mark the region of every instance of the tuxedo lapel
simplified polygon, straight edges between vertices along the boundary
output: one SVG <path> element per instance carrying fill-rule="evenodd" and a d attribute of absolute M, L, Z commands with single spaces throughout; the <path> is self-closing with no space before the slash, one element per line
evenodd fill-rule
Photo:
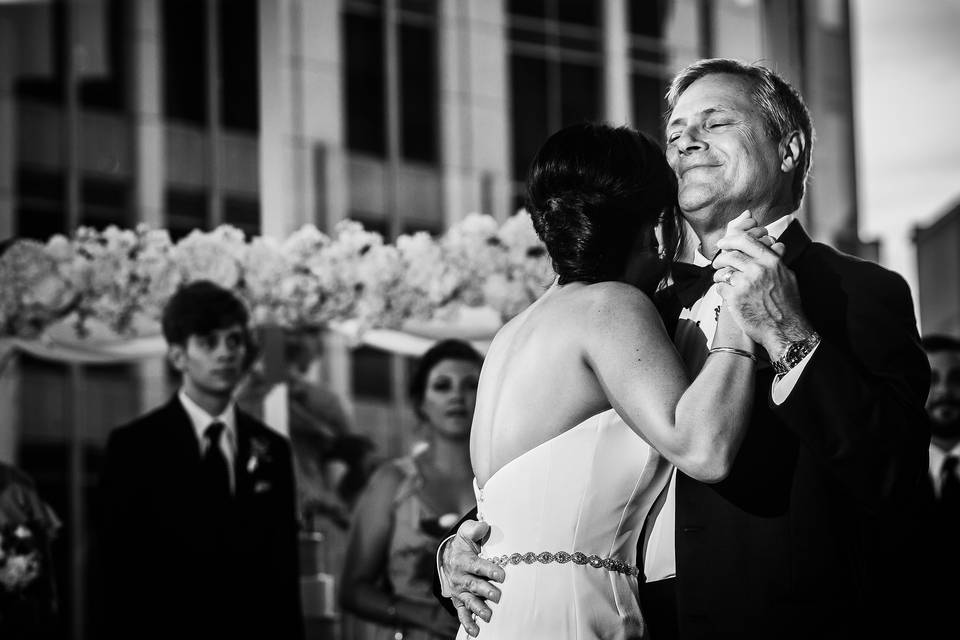
<path fill-rule="evenodd" d="M 779 237 L 777 240 L 785 245 L 785 253 L 781 260 L 790 268 L 811 245 L 812 241 L 803 228 L 799 221 L 793 220 Z"/>

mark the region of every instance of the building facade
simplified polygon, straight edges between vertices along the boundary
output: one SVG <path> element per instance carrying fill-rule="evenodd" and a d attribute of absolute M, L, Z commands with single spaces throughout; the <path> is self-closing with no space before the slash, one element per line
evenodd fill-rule
<path fill-rule="evenodd" d="M 960 338 L 960 203 L 957 203 L 929 225 L 915 227 L 913 237 L 917 256 L 919 291 L 919 313 L 922 334 L 944 334 Z"/>
<path fill-rule="evenodd" d="M 347 217 L 390 238 L 420 229 L 437 234 L 470 212 L 489 213 L 502 220 L 521 206 L 525 170 L 535 150 L 555 129 L 583 119 L 630 124 L 660 139 L 664 92 L 673 74 L 697 58 L 723 56 L 767 63 L 793 82 L 808 100 L 818 132 L 812 179 L 801 215 L 813 237 L 852 252 L 858 252 L 849 12 L 847 0 L 192 0 L 66 0 L 0 4 L 0 236 L 47 237 L 82 225 L 131 227 L 139 223 L 169 229 L 173 237 L 227 223 L 254 234 L 283 237 L 307 222 L 327 231 Z M 167 397 L 172 387 L 162 361 L 110 367 L 70 367 L 21 359 L 4 372 L 3 396 L 19 400 L 2 411 L 16 430 L 0 441 L 0 456 L 17 459 L 38 477 L 68 521 L 63 578 L 68 637 L 95 635 L 97 623 L 86 587 L 94 577 L 85 559 L 89 504 L 106 431 Z M 319 378 L 344 400 L 356 431 L 368 434 L 387 457 L 407 450 L 413 438 L 413 415 L 405 398 L 410 360 L 367 348 L 351 349 L 335 336 L 327 336 Z"/>

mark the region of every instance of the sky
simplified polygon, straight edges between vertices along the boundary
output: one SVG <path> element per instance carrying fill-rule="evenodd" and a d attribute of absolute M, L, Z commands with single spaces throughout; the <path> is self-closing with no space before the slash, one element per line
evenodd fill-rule
<path fill-rule="evenodd" d="M 858 186 L 861 239 L 881 239 L 881 263 L 905 276 L 916 296 L 916 256 L 911 239 L 914 226 L 932 223 L 960 199 L 960 0 L 851 0 L 851 8 L 855 87 Z"/>

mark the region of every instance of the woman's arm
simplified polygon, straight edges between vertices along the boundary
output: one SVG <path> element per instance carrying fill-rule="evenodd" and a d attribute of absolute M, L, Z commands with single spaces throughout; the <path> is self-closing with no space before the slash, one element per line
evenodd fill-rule
<path fill-rule="evenodd" d="M 744 436 L 753 401 L 755 361 L 738 353 L 722 352 L 710 354 L 696 379 L 690 383 L 677 351 L 667 334 L 652 302 L 640 291 L 622 283 L 608 283 L 600 289 L 587 321 L 588 329 L 584 345 L 584 359 L 595 374 L 612 406 L 633 429 L 684 473 L 702 482 L 717 482 L 726 477 Z M 728 347 L 753 354 L 755 345 L 737 326 L 729 314 L 722 309 L 712 347 Z"/>
<path fill-rule="evenodd" d="M 390 593 L 383 586 L 387 570 L 389 541 L 394 527 L 393 503 L 403 478 L 402 471 L 391 464 L 385 464 L 373 475 L 368 486 L 356 506 L 341 578 L 341 607 L 366 619 L 388 625 L 423 628 L 433 632 L 451 635 L 457 631 L 454 622 L 439 606 L 410 600 L 403 595 Z"/>

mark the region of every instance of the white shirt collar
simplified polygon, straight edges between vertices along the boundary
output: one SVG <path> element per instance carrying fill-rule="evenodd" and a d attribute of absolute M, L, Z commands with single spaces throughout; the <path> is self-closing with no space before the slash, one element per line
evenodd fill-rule
<path fill-rule="evenodd" d="M 187 395 L 182 387 L 178 393 L 178 397 L 192 423 L 197 437 L 202 447 L 205 441 L 204 432 L 213 422 L 222 422 L 225 426 L 226 441 L 230 449 L 235 451 L 236 433 L 236 424 L 235 403 L 231 401 L 219 416 L 212 416 L 208 413 Z"/>
<path fill-rule="evenodd" d="M 795 214 L 791 213 L 779 218 L 766 226 L 768 234 L 777 239 L 796 218 Z M 711 260 L 703 256 L 698 245 L 694 251 L 692 263 L 696 266 L 706 266 L 710 264 Z"/>
<path fill-rule="evenodd" d="M 960 442 L 947 452 L 936 445 L 931 443 L 929 447 L 929 460 L 931 473 L 938 476 L 945 458 L 951 455 L 960 457 Z"/>

